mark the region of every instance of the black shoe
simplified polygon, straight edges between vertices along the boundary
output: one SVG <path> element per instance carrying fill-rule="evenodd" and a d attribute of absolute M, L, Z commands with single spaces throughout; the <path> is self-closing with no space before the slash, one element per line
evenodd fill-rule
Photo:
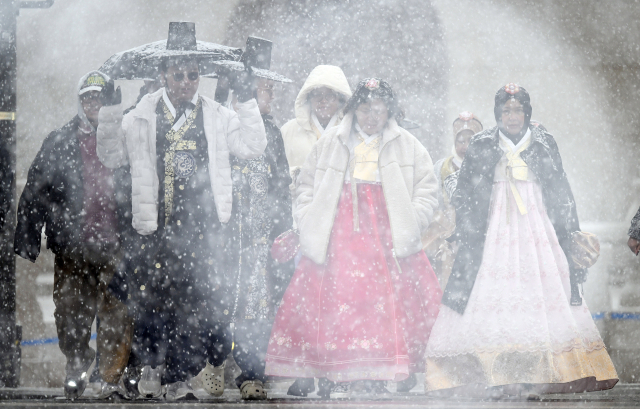
<path fill-rule="evenodd" d="M 307 397 L 308 393 L 311 393 L 315 391 L 315 385 L 314 378 L 297 378 L 293 384 L 288 388 L 287 395 L 305 397 Z"/>
<path fill-rule="evenodd" d="M 140 395 L 138 388 L 138 384 L 141 375 L 139 367 L 130 365 L 125 368 L 123 375 L 123 381 L 124 385 L 129 397 L 133 399 Z"/>
<path fill-rule="evenodd" d="M 66 376 L 64 384 L 64 389 L 65 397 L 68 399 L 74 400 L 80 397 L 83 393 L 88 383 L 90 374 L 87 372 L 93 362 L 95 352 L 91 348 L 87 353 L 84 360 L 82 361 L 78 358 L 68 361 L 66 367 Z"/>
<path fill-rule="evenodd" d="M 330 397 L 334 399 L 349 399 L 351 396 L 351 384 L 348 382 L 338 382 L 340 383 L 335 383 L 330 393 Z"/>
<path fill-rule="evenodd" d="M 410 374 L 408 378 L 404 380 L 397 383 L 397 386 L 396 391 L 399 393 L 407 393 L 417 385 L 417 379 L 415 373 L 414 374 Z"/>
<path fill-rule="evenodd" d="M 371 392 L 375 397 L 380 398 L 390 398 L 392 395 L 388 390 L 386 387 L 386 381 L 372 381 L 371 386 Z"/>
<path fill-rule="evenodd" d="M 86 371 L 82 372 L 74 372 L 66 375 L 64 386 L 64 392 L 67 399 L 75 400 L 81 396 L 86 388 L 89 376 Z"/>
<path fill-rule="evenodd" d="M 331 392 L 333 388 L 334 388 L 336 384 L 326 378 L 319 378 L 318 383 L 318 390 L 317 395 L 322 399 L 330 399 Z"/>

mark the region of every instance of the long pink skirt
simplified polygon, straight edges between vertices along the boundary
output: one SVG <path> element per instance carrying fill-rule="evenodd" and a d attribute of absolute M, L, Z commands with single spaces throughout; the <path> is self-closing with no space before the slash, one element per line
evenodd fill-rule
<path fill-rule="evenodd" d="M 405 258 L 398 258 L 398 265 L 393 257 L 390 224 L 381 184 L 357 184 L 360 232 L 353 231 L 353 215 L 350 184 L 345 184 L 338 207 L 328 248 L 327 260 L 324 265 L 317 265 L 306 257 L 302 258 L 285 294 L 273 327 L 266 359 L 266 375 L 289 377 L 325 377 L 333 381 L 374 380 L 404 380 L 413 372 L 422 372 L 423 356 L 430 332 L 438 313 L 442 293 L 435 275 L 423 251 Z"/>

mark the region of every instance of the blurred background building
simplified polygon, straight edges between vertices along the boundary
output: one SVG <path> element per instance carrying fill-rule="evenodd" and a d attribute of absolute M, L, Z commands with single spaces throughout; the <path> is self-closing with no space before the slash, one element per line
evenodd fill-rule
<path fill-rule="evenodd" d="M 498 88 L 511 81 L 524 86 L 531 94 L 534 119 L 540 122 L 556 137 L 576 198 L 583 229 L 601 236 L 602 258 L 591 271 L 584 292 L 623 382 L 637 382 L 640 370 L 640 266 L 626 246 L 628 223 L 640 204 L 640 175 L 638 171 L 640 119 L 640 4 L 634 0 L 564 0 L 348 0 L 192 0 L 188 2 L 135 1 L 57 0 L 49 10 L 22 10 L 18 22 L 18 195 L 23 187 L 29 166 L 46 135 L 76 114 L 76 82 L 85 73 L 100 66 L 113 53 L 167 37 L 168 21 L 194 21 L 198 39 L 241 47 L 250 34 L 275 41 L 271 68 L 295 80 L 293 84 L 277 86 L 278 97 L 273 113 L 279 125 L 293 117 L 293 101 L 308 72 L 317 64 L 341 65 L 353 87 L 361 77 L 378 76 L 388 80 L 400 96 L 407 116 L 423 125 L 415 133 L 436 160 L 447 154 L 452 146 L 451 124 L 461 111 L 473 111 L 486 127 L 494 126 L 493 97 Z M 36 264 L 17 260 L 18 298 L 18 321 L 23 327 L 23 367 L 21 383 L 26 386 L 61 386 L 64 362 L 55 342 L 52 295 L 53 277 L 53 256 L 44 251 Z M 133 104 L 142 82 L 121 82 L 125 104 Z M 216 81 L 203 79 L 201 92 L 212 97 Z"/>

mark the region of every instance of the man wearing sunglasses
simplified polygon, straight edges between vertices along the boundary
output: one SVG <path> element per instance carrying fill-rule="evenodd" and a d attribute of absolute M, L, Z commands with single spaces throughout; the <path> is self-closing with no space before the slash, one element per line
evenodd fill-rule
<path fill-rule="evenodd" d="M 228 323 L 233 305 L 235 284 L 222 262 L 228 240 L 225 227 L 230 218 L 232 205 L 232 183 L 229 155 L 248 160 L 260 156 L 267 145 L 264 125 L 254 95 L 254 79 L 247 70 L 233 77 L 232 87 L 239 100 L 237 113 L 198 93 L 200 77 L 197 59 L 176 56 L 162 61 L 160 78 L 165 87 L 143 97 L 134 109 L 123 117 L 120 106 L 104 106 L 101 110 L 98 131 L 98 156 L 109 169 L 130 165 L 132 177 L 132 225 L 138 233 L 134 250 L 137 254 L 129 292 L 136 321 L 133 351 L 142 368 L 138 389 L 142 396 L 157 398 L 163 394 L 162 379 L 167 383 L 166 396 L 169 401 L 180 398 L 200 387 L 215 396 L 220 396 L 224 388 L 224 361 L 231 349 Z M 111 83 L 106 93 L 118 93 Z"/>

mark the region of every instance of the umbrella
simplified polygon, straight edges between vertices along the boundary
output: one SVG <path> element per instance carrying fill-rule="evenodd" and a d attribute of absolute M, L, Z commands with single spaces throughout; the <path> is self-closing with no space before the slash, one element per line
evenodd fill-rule
<path fill-rule="evenodd" d="M 242 49 L 201 41 L 195 41 L 195 23 L 175 23 L 171 22 L 169 28 L 169 35 L 167 40 L 160 40 L 117 53 L 111 57 L 98 69 L 113 79 L 120 79 L 133 80 L 137 79 L 150 80 L 156 80 L 161 62 L 167 58 L 176 57 L 185 57 L 194 58 L 198 60 L 202 75 L 215 76 L 216 67 L 213 63 L 220 60 L 239 60 L 242 53 Z"/>
<path fill-rule="evenodd" d="M 176 56 L 176 50 L 166 50 L 167 40 L 160 40 L 117 53 L 111 56 L 98 70 L 106 74 L 114 80 L 156 80 L 160 65 L 163 55 L 167 57 Z M 215 69 L 214 62 L 220 60 L 234 60 L 239 58 L 242 53 L 240 49 L 197 40 L 197 50 L 180 52 L 185 56 L 198 58 L 202 75 L 215 76 Z"/>

